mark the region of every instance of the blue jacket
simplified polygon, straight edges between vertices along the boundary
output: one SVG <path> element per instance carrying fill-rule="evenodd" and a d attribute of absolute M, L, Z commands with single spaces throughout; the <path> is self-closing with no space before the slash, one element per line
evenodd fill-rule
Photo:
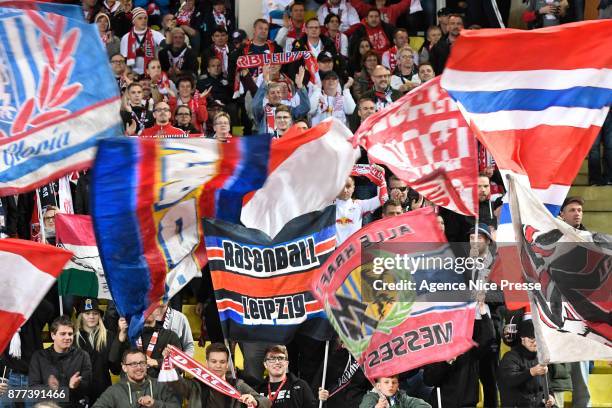
<path fill-rule="evenodd" d="M 253 116 L 257 125 L 258 132 L 261 134 L 267 133 L 267 127 L 266 118 L 263 101 L 268 91 L 268 86 L 264 83 L 257 91 L 253 98 L 252 103 Z M 299 104 L 295 107 L 290 107 L 291 113 L 294 120 L 298 118 L 305 117 L 308 113 L 310 109 L 310 104 L 307 89 L 305 86 L 297 91 L 297 96 L 299 96 Z"/>

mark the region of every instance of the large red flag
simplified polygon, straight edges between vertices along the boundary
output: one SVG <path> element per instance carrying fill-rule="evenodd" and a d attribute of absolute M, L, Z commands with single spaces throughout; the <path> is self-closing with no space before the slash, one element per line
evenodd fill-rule
<path fill-rule="evenodd" d="M 45 294 L 55 281 L 63 267 L 72 256 L 72 253 L 52 246 L 28 241 L 13 239 L 0 239 L 0 280 L 2 284 L 3 292 L 0 298 L 0 350 L 4 350 L 13 335 L 30 316 L 36 308 Z"/>
<path fill-rule="evenodd" d="M 458 301 L 446 301 L 446 294 L 437 298 L 430 298 L 432 290 L 421 290 L 423 284 L 448 284 L 462 290 L 463 276 L 456 273 L 454 269 L 430 269 L 423 264 L 412 271 L 392 270 L 385 266 L 385 272 L 377 271 L 378 262 L 372 255 L 388 261 L 404 254 L 415 260 L 454 258 L 443 234 L 437 223 L 433 209 L 429 207 L 398 216 L 386 218 L 368 225 L 351 236 L 328 258 L 312 281 L 312 292 L 323 305 L 330 322 L 345 346 L 363 367 L 365 375 L 370 378 L 393 375 L 430 363 L 452 359 L 473 347 L 472 335 L 475 312 L 473 303 L 464 298 Z M 393 287 L 381 288 L 382 282 L 402 285 Z"/>
<path fill-rule="evenodd" d="M 465 215 L 476 215 L 478 211 L 477 188 L 477 157 L 476 140 L 454 102 L 440 85 L 440 80 L 436 78 L 410 92 L 383 110 L 367 118 L 355 134 L 355 141 L 365 148 L 371 161 L 386 165 L 392 172 L 427 199 L 436 204 Z"/>

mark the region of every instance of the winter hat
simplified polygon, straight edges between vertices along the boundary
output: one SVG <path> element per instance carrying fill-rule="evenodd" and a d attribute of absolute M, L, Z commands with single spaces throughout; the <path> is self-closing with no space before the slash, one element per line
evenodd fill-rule
<path fill-rule="evenodd" d="M 526 337 L 531 338 L 535 338 L 535 334 L 534 330 L 533 321 L 531 320 L 524 320 L 519 324 L 518 329 L 518 333 L 520 338 Z"/>
<path fill-rule="evenodd" d="M 141 7 L 137 7 L 132 10 L 132 23 L 134 23 L 137 17 L 142 16 L 144 15 L 145 17 L 147 16 L 147 12 Z"/>
<path fill-rule="evenodd" d="M 490 242 L 494 242 L 492 237 L 489 229 L 487 225 L 485 224 L 479 223 L 478 226 L 478 234 L 486 236 L 489 240 Z M 476 233 L 476 227 L 472 227 L 469 232 L 470 235 Z"/>
<path fill-rule="evenodd" d="M 97 22 L 99 18 L 103 17 L 107 22 L 107 30 L 110 30 L 111 28 L 111 22 L 109 17 L 106 13 L 102 12 L 99 12 L 95 17 L 94 21 Z"/>

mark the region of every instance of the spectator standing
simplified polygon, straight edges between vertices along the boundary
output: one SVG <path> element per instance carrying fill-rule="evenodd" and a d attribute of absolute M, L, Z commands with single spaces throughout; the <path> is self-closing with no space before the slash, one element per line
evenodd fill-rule
<path fill-rule="evenodd" d="M 119 52 L 120 50 L 120 39 L 112 32 L 110 19 L 108 15 L 102 12 L 101 12 L 96 15 L 95 20 L 102 41 L 109 57 Z"/>
<path fill-rule="evenodd" d="M 293 1 L 289 7 L 289 15 L 284 15 L 283 17 L 284 23 L 282 28 L 280 28 L 275 38 L 276 42 L 287 52 L 291 51 L 294 41 L 302 37 L 305 33 L 305 7 L 303 3 L 298 1 Z"/>
<path fill-rule="evenodd" d="M 150 61 L 156 58 L 160 45 L 165 39 L 162 34 L 147 27 L 148 19 L 147 13 L 144 9 L 137 7 L 131 11 L 133 28 L 126 34 L 122 37 L 120 45 L 121 54 L 127 59 L 127 65 L 132 68 L 134 72 L 140 75 L 144 74 L 145 69 L 149 64 Z"/>
<path fill-rule="evenodd" d="M 211 91 L 211 88 L 206 89 L 201 95 L 197 90 L 194 90 L 194 81 L 192 77 L 188 76 L 179 79 L 177 83 L 178 87 L 178 95 L 176 98 L 172 97 L 168 101 L 171 111 L 175 111 L 176 106 L 187 105 L 193 114 L 192 123 L 199 133 L 203 133 L 203 126 L 206 122 L 208 118 L 207 103 L 207 97 Z"/>
<path fill-rule="evenodd" d="M 323 4 L 321 5 L 317 11 L 317 16 L 321 25 L 322 24 L 327 25 L 327 19 L 330 14 L 338 16 L 340 24 L 339 30 L 343 33 L 345 32 L 352 26 L 359 23 L 360 19 L 357 11 L 348 0 L 328 0 Z"/>
<path fill-rule="evenodd" d="M 399 381 L 398 376 L 392 376 L 388 377 L 381 377 L 376 379 L 375 388 L 364 396 L 358 408 L 386 408 L 390 407 L 407 408 L 431 408 L 431 405 L 422 400 L 408 396 L 405 392 L 399 389 Z"/>
<path fill-rule="evenodd" d="M 397 20 L 410 6 L 412 0 L 401 0 L 393 5 L 387 0 L 375 0 L 373 5 L 361 0 L 351 0 L 351 4 L 355 7 L 361 16 L 366 16 L 373 7 L 379 10 L 382 21 L 393 26 L 397 25 Z"/>
<path fill-rule="evenodd" d="M 390 85 L 390 79 L 391 77 L 390 72 L 386 67 L 379 65 L 372 71 L 373 89 L 369 92 L 369 96 L 373 98 L 377 106 L 377 110 L 383 109 L 390 104 L 401 97 L 403 95 L 398 91 L 394 90 Z"/>
<path fill-rule="evenodd" d="M 129 85 L 125 93 L 124 92 L 122 107 L 120 113 L 125 129 L 132 128 L 130 135 L 140 135 L 145 128 L 153 126 L 154 122 L 153 112 L 150 109 L 148 101 L 143 100 L 143 91 L 142 86 L 138 83 L 134 82 Z"/>
<path fill-rule="evenodd" d="M 414 63 L 414 57 L 416 53 L 409 46 L 405 46 L 398 51 L 397 56 L 399 63 L 392 76 L 390 84 L 391 88 L 404 94 L 415 88 L 419 84 L 418 77 L 418 69 Z"/>
<path fill-rule="evenodd" d="M 325 31 L 324 35 L 328 37 L 333 43 L 335 47 L 336 53 L 347 59 L 349 55 L 348 52 L 348 37 L 340 30 L 341 26 L 341 19 L 335 14 L 331 13 L 326 16 L 324 21 Z"/>
<path fill-rule="evenodd" d="M 353 83 L 352 77 L 345 83 L 342 92 L 338 92 L 339 84 L 339 76 L 333 71 L 327 73 L 322 79 L 322 87 L 315 87 L 310 99 L 310 114 L 312 118 L 312 125 L 315 126 L 322 121 L 330 117 L 335 117 L 346 125 L 347 123 L 347 116 L 353 114 L 356 106 L 351 94 L 350 89 Z"/>
<path fill-rule="evenodd" d="M 140 136 L 145 137 L 159 138 L 170 137 L 186 137 L 182 130 L 171 125 L 171 110 L 168 103 L 162 101 L 156 104 L 153 114 L 156 123 L 153 126 L 146 128 L 142 131 Z"/>
<path fill-rule="evenodd" d="M 398 52 L 406 46 L 410 47 L 409 46 L 409 36 L 407 30 L 402 28 L 398 28 L 395 32 L 393 38 L 394 46 L 393 46 L 383 53 L 381 60 L 381 64 L 386 67 L 392 72 L 395 70 L 399 63 L 398 58 Z"/>
<path fill-rule="evenodd" d="M 381 14 L 379 10 L 375 8 L 371 8 L 368 12 L 366 18 L 358 25 L 354 26 L 347 31 L 347 36 L 351 37 L 351 42 L 358 41 L 364 37 L 368 38 L 374 52 L 381 57 L 392 45 L 392 40 L 395 29 L 392 25 L 386 23 L 381 20 Z"/>
<path fill-rule="evenodd" d="M 452 46 L 459 36 L 461 31 L 464 27 L 464 21 L 462 16 L 457 14 L 453 14 L 448 17 L 448 35 L 439 40 L 432 48 L 430 52 L 430 61 L 434 68 L 436 75 L 440 75 L 444 69 Z"/>
<path fill-rule="evenodd" d="M 92 378 L 92 367 L 90 358 L 86 352 L 74 347 L 74 325 L 67 316 L 60 316 L 53 321 L 50 327 L 50 331 L 53 344 L 46 349 L 34 351 L 30 363 L 28 377 L 28 383 L 30 387 L 38 386 L 47 387 L 56 390 L 60 387 L 67 387 L 69 392 L 69 402 L 61 405 L 68 407 L 77 407 L 86 405 Z"/>
<path fill-rule="evenodd" d="M 167 72 L 168 77 L 175 82 L 181 77 L 188 76 L 195 78 L 199 69 L 198 66 L 197 55 L 192 48 L 188 47 L 185 41 L 186 39 L 184 31 L 179 28 L 175 28 L 171 30 L 171 43 L 162 48 L 159 53 L 159 60 L 162 71 Z"/>
<path fill-rule="evenodd" d="M 608 114 L 603 125 L 590 150 L 588 158 L 588 171 L 589 185 L 612 185 L 612 112 L 608 112 Z M 603 146 L 603 158 L 600 152 Z"/>

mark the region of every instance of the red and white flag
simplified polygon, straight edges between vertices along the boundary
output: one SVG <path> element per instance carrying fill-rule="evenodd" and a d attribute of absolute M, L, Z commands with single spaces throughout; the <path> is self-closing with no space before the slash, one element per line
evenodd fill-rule
<path fill-rule="evenodd" d="M 393 173 L 426 198 L 436 204 L 465 215 L 476 215 L 478 211 L 477 188 L 477 175 L 478 167 L 476 140 L 456 105 L 444 89 L 440 88 L 440 79 L 436 78 L 410 92 L 383 110 L 367 118 L 355 134 L 355 141 L 367 150 L 370 161 L 387 166 Z"/>
<path fill-rule="evenodd" d="M 349 140 L 352 136 L 351 131 L 337 119 L 331 118 L 306 131 L 301 131 L 296 128 L 290 129 L 282 138 L 273 140 L 271 148 L 267 179 L 263 187 L 254 193 L 245 197 L 241 214 L 241 221 L 246 227 L 258 229 L 273 237 L 292 219 L 301 215 L 322 209 L 331 204 L 341 190 L 352 170 L 355 162 L 359 156 L 359 149 L 352 146 Z"/>
<path fill-rule="evenodd" d="M 4 350 L 13 335 L 30 316 L 39 304 L 44 295 L 53 284 L 64 266 L 71 257 L 72 253 L 52 246 L 33 242 L 15 239 L 0 239 L 0 282 L 2 282 L 3 292 L 0 298 L 0 350 Z"/>

